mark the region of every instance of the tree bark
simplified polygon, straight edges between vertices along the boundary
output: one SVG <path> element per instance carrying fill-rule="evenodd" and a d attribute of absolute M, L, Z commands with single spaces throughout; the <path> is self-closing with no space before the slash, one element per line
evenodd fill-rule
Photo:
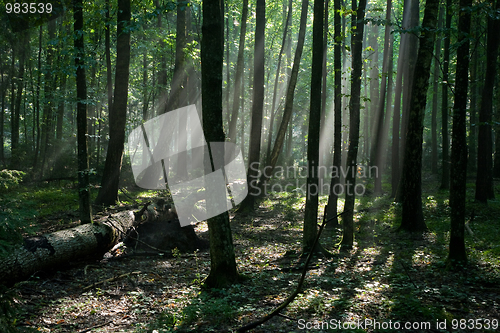
<path fill-rule="evenodd" d="M 488 199 L 495 199 L 493 184 L 493 161 L 492 156 L 493 150 L 492 125 L 491 127 L 492 119 L 493 92 L 497 69 L 498 54 L 498 50 L 500 42 L 500 19 L 495 19 L 488 15 L 487 49 L 486 54 L 486 70 L 480 110 L 479 115 L 478 150 L 477 151 L 478 156 L 475 200 L 486 204 Z M 493 1 L 490 2 L 493 8 L 498 9 L 499 4 L 499 0 Z"/>
<path fill-rule="evenodd" d="M 300 65 L 304 42 L 307 18 L 307 13 L 309 1 L 307 0 L 302 0 L 301 14 L 299 32 L 296 50 L 294 57 L 293 65 L 287 90 L 284 112 L 271 154 L 270 165 L 270 170 L 260 178 L 260 186 L 268 180 L 266 176 L 272 174 L 282 148 L 290 119 L 292 118 L 294 94 Z"/>
<path fill-rule="evenodd" d="M 455 86 L 452 136 L 450 196 L 451 220 L 449 251 L 448 259 L 452 265 L 464 265 L 467 261 L 464 236 L 465 230 L 466 184 L 467 168 L 467 154 L 466 123 L 468 80 L 469 82 L 468 69 L 470 60 L 469 53 L 469 38 L 471 17 L 471 13 L 469 9 L 472 5 L 472 0 L 460 0 L 458 28 L 459 36 L 457 54 L 456 82 Z"/>
<path fill-rule="evenodd" d="M 335 43 L 334 50 L 334 144 L 333 169 L 339 170 L 341 165 L 342 133 L 342 75 L 341 52 L 342 43 L 341 30 L 341 24 L 340 11 L 341 7 L 340 0 L 334 0 L 334 39 Z M 340 183 L 339 176 L 332 173 L 330 188 L 326 213 L 326 219 L 328 220 L 335 217 L 333 221 L 329 223 L 329 226 L 334 226 L 338 225 L 337 211 L 338 209 L 338 194 L 336 189 Z"/>
<path fill-rule="evenodd" d="M 377 114 L 376 129 L 374 144 L 374 158 L 376 170 L 374 191 L 376 195 L 382 195 L 382 177 L 385 159 L 384 159 L 387 142 L 387 138 L 384 134 L 385 103 L 386 100 L 388 76 L 393 74 L 389 72 L 389 65 L 391 50 L 392 46 L 391 41 L 391 27 L 389 23 L 391 19 L 392 4 L 392 0 L 387 0 L 386 11 L 386 23 L 384 41 L 382 78 L 380 96 L 378 100 L 379 102 Z M 390 107 L 390 100 L 387 101 L 387 106 Z M 389 117 L 388 112 L 386 117 Z"/>
<path fill-rule="evenodd" d="M 99 223 L 81 225 L 71 229 L 67 229 L 36 237 L 25 239 L 22 245 L 16 248 L 7 256 L 0 259 L 0 264 L 2 268 L 0 272 L 0 283 L 10 285 L 28 278 L 38 272 L 64 268 L 70 262 L 83 259 L 87 257 L 98 258 L 111 249 L 118 241 L 122 235 L 121 233 L 129 229 L 134 222 L 134 215 L 132 210 L 115 214 Z"/>
<path fill-rule="evenodd" d="M 242 10 L 240 34 L 239 45 L 236 68 L 235 79 L 235 84 L 233 96 L 233 103 L 228 135 L 229 141 L 236 142 L 236 130 L 241 98 L 242 88 L 242 84 L 244 68 L 244 54 L 246 35 L 246 29 L 248 13 L 248 0 L 243 0 L 243 6 Z"/>
<path fill-rule="evenodd" d="M 203 36 L 201 44 L 202 89 L 203 126 L 206 142 L 225 141 L 225 136 L 223 130 L 222 107 L 222 81 L 224 40 L 223 25 L 223 14 L 220 0 L 204 0 L 203 5 L 203 23 L 202 30 Z M 208 220 L 210 243 L 211 271 L 204 284 L 212 288 L 224 287 L 239 281 L 228 213 L 225 212 Z M 207 200 L 211 200 L 211 196 L 207 196 Z M 266 4 L 261 2 L 260 6 Z"/>
<path fill-rule="evenodd" d="M 263 109 L 264 103 L 264 73 L 265 21 L 265 0 L 257 0 L 256 15 L 255 47 L 254 50 L 254 74 L 253 95 L 252 114 L 248 160 L 247 184 L 249 184 L 250 188 L 254 188 L 258 181 L 258 175 L 261 145 Z M 250 190 L 248 194 L 241 204 L 240 210 L 252 210 L 255 202 L 255 194 Z"/>
<path fill-rule="evenodd" d="M 435 53 L 434 57 L 433 82 L 433 97 L 432 104 L 431 127 L 431 171 L 434 175 L 438 173 L 438 160 L 437 129 L 438 98 L 439 79 L 440 65 L 439 61 L 441 52 L 441 40 L 439 37 L 436 42 Z M 438 23 L 438 29 L 442 28 L 443 14 L 443 10 L 444 9 L 440 8 Z"/>
<path fill-rule="evenodd" d="M 316 237 L 317 231 L 318 200 L 319 190 L 319 180 L 318 176 L 320 127 L 322 101 L 321 97 L 322 91 L 321 91 L 323 59 L 323 28 L 324 0 L 314 0 L 314 7 L 313 34 L 312 58 L 309 123 L 307 152 L 308 170 L 307 180 L 306 199 L 304 218 L 303 239 L 303 252 L 316 251 L 312 247 Z"/>
<path fill-rule="evenodd" d="M 357 5 L 356 0 L 353 0 L 352 5 L 353 9 L 352 25 L 356 27 L 354 34 L 351 38 L 352 59 L 351 88 L 351 98 L 349 104 L 350 117 L 349 136 L 349 148 L 347 156 L 346 169 L 347 174 L 346 178 L 345 187 L 346 196 L 343 220 L 343 235 L 341 245 L 342 249 L 351 249 L 354 241 L 354 227 L 353 218 L 355 198 L 357 167 L 357 157 L 359 142 L 360 104 L 361 75 L 363 63 L 362 60 L 362 44 L 364 28 L 364 20 L 366 0 L 360 0 L 359 7 Z"/>
<path fill-rule="evenodd" d="M 276 100 L 279 81 L 281 69 L 281 62 L 286 42 L 286 39 L 289 27 L 289 23 L 291 19 L 292 11 L 292 2 L 293 1 L 289 0 L 288 8 L 288 12 L 283 33 L 282 42 L 280 52 L 278 57 L 278 61 L 275 80 L 272 101 L 271 114 L 267 144 L 266 155 L 267 161 L 266 159 L 266 164 L 270 164 L 271 146 L 273 133 L 274 121 L 277 110 L 275 110 L 276 106 Z M 281 99 L 281 93 L 280 96 Z"/>
<path fill-rule="evenodd" d="M 101 185 L 98 196 L 96 200 L 96 205 L 103 205 L 107 206 L 115 204 L 118 199 L 118 190 L 124 145 L 125 137 L 125 130 L 128 96 L 129 67 L 130 59 L 130 26 L 129 28 L 131 14 L 130 7 L 130 0 L 118 0 L 117 28 L 117 51 L 115 81 L 114 101 L 111 112 L 109 116 L 110 138 L 107 151 L 106 160 Z"/>
<path fill-rule="evenodd" d="M 403 168 L 402 181 L 402 218 L 401 229 L 412 232 L 419 232 L 426 229 L 426 225 L 423 217 L 422 204 L 421 172 L 422 162 L 423 125 L 432 57 L 435 38 L 439 0 L 427 0 L 424 15 L 422 26 L 423 31 L 420 40 L 412 86 L 410 109 Z"/>
<path fill-rule="evenodd" d="M 78 159 L 78 179 L 79 201 L 79 211 L 81 224 L 92 223 L 92 215 L 90 199 L 89 176 L 88 142 L 87 139 L 87 105 L 85 101 L 87 97 L 84 57 L 83 14 L 83 4 L 82 0 L 75 0 L 73 5 L 74 17 L 74 28 L 75 36 L 74 45 L 76 52 L 75 60 L 76 72 L 77 108 L 77 125 Z"/>
<path fill-rule="evenodd" d="M 444 43 L 443 66 L 443 81 L 441 105 L 442 119 L 442 172 L 441 189 L 449 189 L 450 174 L 449 155 L 449 146 L 448 123 L 448 93 L 449 85 L 448 81 L 450 53 L 450 33 L 452 14 L 452 0 L 446 0 L 446 16 L 445 31 L 446 31 Z"/>

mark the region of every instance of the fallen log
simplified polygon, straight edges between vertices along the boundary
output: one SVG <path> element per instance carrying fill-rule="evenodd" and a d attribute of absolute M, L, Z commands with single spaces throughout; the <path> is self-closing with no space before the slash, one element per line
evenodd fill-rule
<path fill-rule="evenodd" d="M 69 262 L 86 258 L 100 258 L 118 242 L 124 230 L 127 230 L 134 225 L 135 217 L 133 211 L 124 211 L 100 220 L 93 224 L 85 224 L 73 228 L 39 236 L 25 239 L 23 244 L 14 249 L 9 255 L 0 259 L 0 283 L 10 285 L 28 278 L 37 272 L 67 267 Z"/>

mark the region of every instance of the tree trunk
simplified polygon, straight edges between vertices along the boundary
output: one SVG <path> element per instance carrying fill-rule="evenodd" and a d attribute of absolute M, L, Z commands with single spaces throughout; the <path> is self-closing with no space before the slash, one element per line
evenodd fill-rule
<path fill-rule="evenodd" d="M 117 29 L 117 51 L 115 81 L 114 101 L 111 112 L 109 116 L 110 138 L 108 146 L 105 165 L 100 189 L 96 202 L 97 205 L 103 205 L 107 206 L 115 204 L 118 199 L 118 188 L 124 147 L 127 106 L 130 53 L 130 26 L 129 28 L 131 14 L 130 7 L 130 0 L 118 0 Z"/>
<path fill-rule="evenodd" d="M 265 45 L 264 41 L 265 35 L 265 0 L 257 0 L 256 15 L 255 47 L 254 52 L 254 74 L 253 95 L 252 114 L 248 160 L 248 166 L 247 183 L 251 188 L 255 187 L 251 184 L 257 184 L 258 180 L 258 175 L 261 145 L 262 124 L 264 100 L 264 49 Z M 253 210 L 256 195 L 250 190 L 247 196 L 241 204 L 240 209 L 245 210 Z"/>
<path fill-rule="evenodd" d="M 401 125 L 400 154 L 400 165 L 404 164 L 403 158 L 404 160 L 409 118 L 410 109 L 412 105 L 411 101 L 413 90 L 414 77 L 417 58 L 417 52 L 419 45 L 419 40 L 415 33 L 407 32 L 406 34 L 406 54 L 403 76 L 404 82 L 403 89 L 403 93 Z M 415 29 L 419 24 L 419 0 L 407 0 L 405 3 L 405 7 L 403 25 L 403 29 Z M 402 182 L 400 181 L 396 199 L 396 201 L 401 202 L 402 200 Z"/>
<path fill-rule="evenodd" d="M 241 22 L 239 45 L 236 68 L 235 79 L 235 84 L 233 96 L 233 101 L 232 112 L 230 121 L 228 137 L 230 142 L 236 142 L 236 130 L 241 98 L 242 90 L 241 86 L 242 86 L 244 67 L 244 54 L 246 35 L 246 30 L 248 11 L 248 0 L 243 0 L 243 6 L 241 20 L 240 24 Z"/>
<path fill-rule="evenodd" d="M 21 106 L 21 102 L 24 85 L 24 73 L 26 53 L 29 48 L 29 30 L 25 30 L 20 33 L 20 40 L 14 43 L 16 48 L 20 48 L 19 61 L 19 68 L 16 83 L 16 94 L 15 96 L 12 89 L 11 120 L 11 168 L 16 169 L 20 167 L 21 152 L 19 145 L 20 112 Z M 12 75 L 12 79 L 14 82 L 14 78 Z"/>
<path fill-rule="evenodd" d="M 382 176 L 385 160 L 384 158 L 385 154 L 385 148 L 387 144 L 387 138 L 384 134 L 384 129 L 385 105 L 387 89 L 387 76 L 393 74 L 389 72 L 389 65 L 391 50 L 392 47 L 391 42 L 391 27 L 389 23 L 391 19 L 392 4 L 392 0 L 387 0 L 386 13 L 386 23 L 384 40 L 383 63 L 381 88 L 377 115 L 375 139 L 375 149 L 374 154 L 376 170 L 374 192 L 378 195 L 382 195 Z M 387 106 L 390 107 L 390 100 L 387 101 Z M 389 113 L 387 113 L 387 117 L 389 117 Z"/>
<path fill-rule="evenodd" d="M 38 272 L 64 268 L 70 262 L 89 257 L 94 258 L 99 258 L 116 244 L 124 231 L 128 230 L 134 224 L 134 215 L 132 210 L 115 214 L 99 223 L 81 225 L 71 229 L 67 229 L 36 237 L 25 239 L 23 244 L 11 251 L 9 255 L 0 259 L 0 264 L 3 268 L 0 272 L 0 283 L 10 285 L 28 278 Z"/>
<path fill-rule="evenodd" d="M 479 83 L 482 78 L 480 74 L 478 63 L 480 58 L 478 53 L 479 49 L 478 47 L 473 53 L 471 62 L 470 75 L 470 111 L 469 132 L 468 145 L 469 149 L 468 166 L 467 168 L 469 173 L 476 173 L 477 163 L 477 113 L 479 101 L 479 91 L 480 85 Z M 481 21 L 475 22 L 473 19 L 472 24 L 475 24 L 475 35 L 480 37 Z"/>
<path fill-rule="evenodd" d="M 352 8 L 353 12 L 352 22 L 353 28 L 355 27 L 354 34 L 351 38 L 352 62 L 351 85 L 351 98 L 349 104 L 350 113 L 349 140 L 349 148 L 347 156 L 346 169 L 347 174 L 346 178 L 345 187 L 346 196 L 343 220 L 343 235 L 341 245 L 342 249 L 352 249 L 354 238 L 354 225 L 353 220 L 355 197 L 357 166 L 357 157 L 359 141 L 360 105 L 361 73 L 363 64 L 362 59 L 362 44 L 364 28 L 364 20 L 366 0 L 360 0 L 359 7 L 357 7 L 356 0 L 353 0 Z"/>
<path fill-rule="evenodd" d="M 396 199 L 399 187 L 401 172 L 400 145 L 400 138 L 402 134 L 400 134 L 401 116 L 401 99 L 403 75 L 403 67 L 405 66 L 405 62 L 407 51 L 407 34 L 402 34 L 400 39 L 399 52 L 395 90 L 395 97 L 393 115 L 392 140 L 391 157 L 392 158 L 391 165 L 391 197 Z"/>
<path fill-rule="evenodd" d="M 451 223 L 449 253 L 448 259 L 452 265 L 464 265 L 467 261 L 464 236 L 465 230 L 466 185 L 467 167 L 466 113 L 467 112 L 468 70 L 470 60 L 469 55 L 469 38 L 471 17 L 471 13 L 469 9 L 472 5 L 472 0 L 460 0 L 458 28 L 459 36 L 457 54 L 457 60 L 454 107 L 453 114 L 452 144 L 451 159 L 450 207 L 451 209 Z"/>
<path fill-rule="evenodd" d="M 206 142 L 224 141 L 225 137 L 223 130 L 222 107 L 222 82 L 223 60 L 223 14 L 220 1 L 216 0 L 204 0 L 203 5 L 203 23 L 202 30 L 203 36 L 201 44 L 202 88 L 203 126 Z M 225 212 L 208 220 L 210 243 L 211 271 L 204 284 L 212 288 L 224 287 L 238 281 L 239 277 L 237 270 L 228 213 Z M 207 200 L 212 199 L 208 195 Z M 207 201 L 207 207 L 211 203 Z"/>
<path fill-rule="evenodd" d="M 287 90 L 284 112 L 271 154 L 270 165 L 270 170 L 263 175 L 260 181 L 261 186 L 268 180 L 266 176 L 272 174 L 282 148 L 290 119 L 292 118 L 294 94 L 300 65 L 304 42 L 307 18 L 307 13 L 309 1 L 307 0 L 302 0 L 301 14 L 299 32 L 296 50 L 294 57 L 293 65 Z"/>
<path fill-rule="evenodd" d="M 492 128 L 491 124 L 492 120 L 493 91 L 496 75 L 498 52 L 500 41 L 500 20 L 488 16 L 487 48 L 486 57 L 486 68 L 484 84 L 481 103 L 481 108 L 479 112 L 478 153 L 477 173 L 476 184 L 475 200 L 486 204 L 488 199 L 495 199 L 493 184 L 493 162 L 492 157 L 493 149 Z M 499 0 L 494 1 L 496 2 L 491 1 L 491 6 L 498 10 Z"/>
<path fill-rule="evenodd" d="M 317 230 L 318 201 L 319 189 L 319 178 L 318 178 L 320 126 L 322 101 L 321 96 L 322 71 L 323 59 L 323 26 L 324 0 L 314 0 L 314 7 L 313 34 L 312 58 L 309 123 L 307 152 L 308 170 L 307 180 L 306 199 L 304 218 L 303 239 L 303 252 L 316 251 L 312 247 L 315 241 Z"/>
<path fill-rule="evenodd" d="M 92 215 L 90 199 L 89 178 L 89 165 L 88 152 L 87 129 L 87 105 L 85 101 L 87 97 L 84 57 L 83 15 L 83 5 L 82 0 L 75 0 L 73 5 L 74 17 L 74 28 L 75 36 L 74 45 L 76 52 L 75 60 L 76 72 L 77 108 L 77 130 L 78 152 L 78 178 L 79 200 L 79 211 L 81 224 L 92 223 Z"/>
<path fill-rule="evenodd" d="M 342 77 L 341 50 L 342 43 L 341 40 L 341 24 L 340 11 L 341 7 L 340 0 L 334 0 L 334 39 L 335 43 L 334 50 L 334 129 L 334 145 L 333 166 L 333 170 L 339 170 L 341 166 L 342 132 Z M 333 226 L 338 225 L 337 211 L 338 207 L 338 194 L 336 189 L 340 183 L 339 175 L 332 172 L 332 176 L 331 181 L 326 214 L 326 219 L 336 218 L 328 225 Z"/>
<path fill-rule="evenodd" d="M 449 155 L 448 117 L 448 93 L 449 85 L 448 81 L 450 53 L 450 33 L 452 14 L 452 0 L 446 0 L 446 15 L 444 48 L 443 61 L 443 81 L 441 105 L 442 119 L 442 172 L 441 189 L 449 189 L 450 174 Z"/>
<path fill-rule="evenodd" d="M 424 221 L 422 207 L 421 169 L 422 163 L 422 155 L 423 125 L 432 58 L 435 39 L 435 30 L 437 23 L 437 17 L 439 4 L 439 0 L 427 0 L 425 8 L 424 17 L 422 27 L 425 32 L 420 38 L 420 44 L 418 49 L 417 58 L 413 80 L 410 105 L 410 109 L 403 168 L 402 181 L 402 218 L 401 229 L 413 232 L 419 232 L 426 229 L 426 225 Z"/>
<path fill-rule="evenodd" d="M 267 143 L 266 155 L 267 161 L 266 159 L 266 164 L 270 164 L 271 146 L 273 133 L 274 121 L 276 112 L 277 114 L 276 105 L 276 100 L 279 81 L 281 69 L 281 62 L 286 42 L 286 39 L 292 14 L 292 0 L 289 0 L 288 8 L 288 12 L 284 29 L 283 34 L 281 47 L 280 52 L 278 57 L 278 61 L 275 80 L 272 100 L 271 115 L 268 138 Z M 281 99 L 281 93 L 280 96 Z"/>
<path fill-rule="evenodd" d="M 431 127 L 431 171 L 434 175 L 438 173 L 438 156 L 437 133 L 437 122 L 438 100 L 439 74 L 440 70 L 440 66 L 439 62 L 441 51 L 441 40 L 439 37 L 436 42 L 434 61 L 433 78 L 433 97 L 432 104 Z M 443 14 L 443 10 L 444 9 L 440 8 L 438 24 L 438 29 L 442 29 Z"/>

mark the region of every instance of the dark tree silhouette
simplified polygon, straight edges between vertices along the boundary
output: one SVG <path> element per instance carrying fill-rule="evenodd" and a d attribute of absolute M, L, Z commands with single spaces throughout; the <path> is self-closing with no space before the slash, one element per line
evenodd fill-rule
<path fill-rule="evenodd" d="M 118 190 L 125 138 L 125 130 L 128 96 L 129 67 L 130 59 L 130 27 L 129 27 L 131 15 L 130 4 L 130 0 L 118 0 L 117 21 L 117 51 L 115 81 L 114 99 L 109 117 L 109 139 L 106 158 L 101 185 L 96 201 L 96 205 L 103 205 L 107 206 L 115 204 L 118 199 Z"/>
<path fill-rule="evenodd" d="M 422 207 L 422 190 L 421 183 L 422 161 L 423 123 L 427 98 L 427 89 L 429 85 L 430 69 L 432 60 L 435 37 L 435 30 L 437 23 L 439 0 L 427 0 L 425 9 L 421 35 L 412 87 L 408 128 L 406 136 L 406 145 L 404 153 L 404 158 L 402 178 L 402 218 L 401 229 L 408 231 L 417 232 L 427 229 L 424 221 Z"/>
<path fill-rule="evenodd" d="M 203 24 L 202 29 L 203 37 L 201 43 L 202 91 L 203 129 L 207 142 L 224 141 L 225 137 L 223 130 L 222 115 L 222 80 L 223 58 L 223 14 L 220 0 L 205 0 L 202 5 L 203 15 Z M 239 277 L 237 270 L 228 213 L 225 212 L 208 220 L 210 242 L 211 272 L 205 281 L 207 287 L 221 287 L 229 285 L 237 281 Z"/>
<path fill-rule="evenodd" d="M 79 199 L 79 211 L 81 223 L 83 224 L 92 222 L 92 215 L 90 199 L 89 178 L 88 142 L 87 139 L 87 105 L 85 101 L 87 97 L 86 79 L 85 75 L 84 50 L 83 19 L 83 5 L 82 0 L 75 0 L 73 4 L 74 18 L 74 28 L 75 36 L 74 45 L 76 53 L 75 59 L 76 75 L 77 103 L 77 130 L 78 152 L 78 177 Z"/>
<path fill-rule="evenodd" d="M 451 223 L 449 254 L 448 258 L 453 265 L 466 263 L 467 259 L 465 247 L 464 234 L 466 195 L 467 153 L 466 126 L 466 116 L 468 84 L 469 50 L 469 39 L 471 16 L 469 8 L 472 4 L 472 0 L 460 0 L 460 5 L 458 26 L 459 36 L 459 46 L 457 50 L 457 58 L 456 77 L 454 101 L 452 137 L 450 191 Z"/>

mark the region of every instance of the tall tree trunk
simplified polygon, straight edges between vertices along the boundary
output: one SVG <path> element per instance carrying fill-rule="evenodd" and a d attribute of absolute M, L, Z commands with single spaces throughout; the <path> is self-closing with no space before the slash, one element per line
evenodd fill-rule
<path fill-rule="evenodd" d="M 477 166 L 477 113 L 479 101 L 479 95 L 480 79 L 481 77 L 478 64 L 479 62 L 479 48 L 474 49 L 472 53 L 472 56 L 470 72 L 470 110 L 469 133 L 469 138 L 468 143 L 469 151 L 468 166 L 467 168 L 469 173 L 476 172 Z M 482 25 L 480 20 L 477 22 L 471 21 L 475 26 L 475 35 L 480 37 L 481 33 L 480 30 Z"/>
<path fill-rule="evenodd" d="M 334 142 L 333 169 L 340 170 L 341 165 L 342 145 L 342 75 L 341 52 L 342 43 L 341 38 L 341 20 L 340 13 L 341 5 L 340 0 L 334 0 L 334 85 Z M 337 213 L 338 205 L 338 197 L 339 193 L 335 190 L 340 184 L 339 175 L 332 172 L 331 181 L 326 214 L 326 219 L 336 218 L 330 224 L 332 227 L 338 225 Z"/>
<path fill-rule="evenodd" d="M 429 84 L 430 70 L 433 54 L 433 50 L 435 39 L 435 30 L 437 23 L 437 17 L 439 4 L 439 0 L 427 0 L 424 13 L 424 17 L 422 27 L 425 32 L 420 38 L 414 77 L 413 77 L 408 128 L 406 136 L 406 145 L 404 153 L 404 159 L 402 179 L 402 218 L 401 229 L 413 232 L 419 232 L 426 229 L 426 225 L 424 221 L 422 207 L 421 169 L 422 165 L 423 124 L 427 97 L 427 89 Z"/>
<path fill-rule="evenodd" d="M 368 115 L 369 123 L 369 129 L 370 133 L 365 135 L 369 136 L 370 148 L 368 151 L 370 152 L 369 161 L 370 165 L 376 165 L 376 156 L 379 146 L 378 128 L 383 126 L 383 115 L 379 115 L 379 95 L 380 91 L 379 72 L 378 64 L 379 60 L 378 35 L 379 33 L 378 24 L 371 24 L 366 27 L 370 27 L 371 33 L 367 33 L 366 36 L 367 46 L 371 46 L 374 50 L 371 59 L 370 79 L 369 83 L 370 99 L 370 114 Z M 382 116 L 382 122 L 379 121 Z"/>
<path fill-rule="evenodd" d="M 400 151 L 400 165 L 404 165 L 404 160 L 407 134 L 408 128 L 409 116 L 412 98 L 415 69 L 417 58 L 417 52 L 419 45 L 417 34 L 410 32 L 405 33 L 407 39 L 405 45 L 407 49 L 403 76 L 404 81 L 403 90 L 403 100 L 402 109 L 401 128 Z M 403 24 L 403 29 L 415 29 L 419 24 L 419 0 L 407 0 L 405 3 L 404 19 Z M 402 200 L 402 182 L 400 181 L 396 201 L 401 202 Z"/>
<path fill-rule="evenodd" d="M 353 0 L 352 5 L 353 14 L 352 19 L 352 29 L 355 26 L 354 34 L 351 38 L 352 62 L 351 83 L 351 96 L 349 104 L 350 117 L 349 136 L 349 148 L 347 156 L 346 169 L 347 173 L 345 185 L 345 190 L 346 194 L 343 221 L 343 235 L 341 245 L 342 249 L 352 249 L 354 238 L 354 225 L 353 220 L 355 197 L 357 166 L 357 157 L 359 141 L 360 105 L 361 73 L 363 64 L 362 59 L 362 44 L 364 28 L 364 20 L 366 0 L 360 0 L 359 7 L 357 5 L 357 1 Z"/>
<path fill-rule="evenodd" d="M 36 132 L 35 139 L 35 144 L 33 164 L 33 169 L 36 170 L 38 165 L 38 158 L 40 151 L 40 139 L 41 135 L 40 130 L 40 104 L 39 100 L 40 95 L 41 75 L 41 63 L 42 41 L 42 25 L 39 29 L 38 48 L 37 65 L 38 69 L 37 80 L 37 85 L 35 95 L 34 114 L 35 112 L 34 119 L 34 131 Z"/>
<path fill-rule="evenodd" d="M 264 75 L 265 19 L 265 0 L 257 0 L 256 15 L 255 47 L 254 50 L 254 74 L 253 95 L 252 114 L 248 160 L 248 167 L 247 181 L 251 189 L 255 188 L 253 184 L 257 184 L 258 180 L 258 175 L 261 145 L 262 124 L 264 100 Z M 242 210 L 253 209 L 256 194 L 249 190 L 249 195 L 245 198 L 240 207 Z"/>
<path fill-rule="evenodd" d="M 438 97 L 439 77 L 440 70 L 440 66 L 439 62 L 441 51 L 441 39 L 437 38 L 435 50 L 433 76 L 433 97 L 432 104 L 431 127 L 431 172 L 436 175 L 438 171 L 438 159 L 437 130 Z M 442 29 L 442 22 L 444 17 L 442 8 L 440 8 L 438 24 L 438 29 Z"/>
<path fill-rule="evenodd" d="M 13 103 L 11 106 L 12 110 L 11 115 L 11 168 L 16 169 L 20 167 L 21 152 L 19 145 L 20 113 L 22 96 L 24 85 L 24 74 L 26 53 L 29 47 L 29 29 L 21 32 L 20 40 L 15 43 L 15 47 L 20 48 L 19 61 L 19 68 L 16 80 L 16 95 L 12 94 L 12 99 Z"/>
<path fill-rule="evenodd" d="M 275 141 L 271 154 L 270 165 L 269 171 L 262 175 L 259 187 L 268 180 L 266 176 L 272 174 L 278 160 L 279 155 L 283 146 L 285 135 L 287 131 L 288 125 L 292 116 L 294 95 L 303 48 L 305 36 L 307 17 L 307 12 L 309 1 L 307 0 L 302 0 L 301 14 L 299 32 L 296 50 L 294 57 L 293 65 L 287 90 L 284 113 L 280 125 Z"/>
<path fill-rule="evenodd" d="M 223 60 L 223 14 L 220 0 L 204 0 L 203 5 L 203 23 L 202 30 L 203 36 L 201 44 L 202 88 L 202 95 L 203 125 L 206 142 L 224 141 L 225 137 L 223 130 L 222 109 L 222 82 Z M 228 213 L 226 212 L 208 220 L 210 243 L 211 271 L 204 283 L 209 287 L 223 287 L 238 281 L 239 277 L 237 270 Z"/>
<path fill-rule="evenodd" d="M 240 106 L 242 90 L 241 86 L 242 86 L 244 67 L 244 54 L 246 35 L 246 30 L 248 11 L 248 0 L 243 0 L 243 6 L 241 20 L 240 24 L 241 22 L 239 45 L 236 68 L 232 110 L 229 128 L 228 138 L 232 142 L 236 142 L 236 130 L 239 110 Z"/>
<path fill-rule="evenodd" d="M 323 56 L 323 28 L 324 0 L 314 0 L 314 7 L 313 34 L 312 58 L 309 123 L 307 151 L 308 173 L 307 177 L 306 200 L 304 217 L 303 240 L 303 251 L 308 252 L 316 250 L 312 248 L 317 234 L 318 197 L 319 193 L 319 177 L 318 179 L 320 126 L 322 101 L 321 96 L 321 91 Z"/>
<path fill-rule="evenodd" d="M 452 0 L 446 0 L 446 15 L 444 47 L 443 62 L 443 77 L 442 98 L 441 102 L 442 122 L 442 170 L 441 189 L 449 189 L 450 174 L 449 155 L 448 117 L 448 90 L 450 86 L 448 82 L 450 51 L 450 33 L 452 14 Z"/>
<path fill-rule="evenodd" d="M 75 0 L 73 4 L 74 18 L 74 32 L 75 34 L 74 45 L 76 52 L 75 59 L 76 73 L 77 107 L 77 127 L 78 161 L 78 179 L 79 201 L 79 211 L 81 224 L 92 223 L 92 215 L 90 199 L 89 176 L 88 142 L 87 135 L 87 103 L 85 102 L 87 98 L 87 94 L 84 57 L 85 57 L 84 47 L 83 20 L 83 4 L 82 0 Z"/>
<path fill-rule="evenodd" d="M 466 196 L 467 156 L 466 123 L 468 80 L 469 82 L 468 69 L 470 60 L 469 55 L 469 37 L 470 31 L 471 13 L 469 9 L 472 5 L 472 0 L 460 0 L 459 18 L 458 25 L 459 41 L 458 39 L 459 46 L 457 50 L 457 62 L 453 117 L 452 139 L 451 164 L 450 204 L 451 212 L 451 224 L 449 250 L 449 254 L 448 258 L 452 265 L 463 265 L 467 263 L 464 235 Z"/>
<path fill-rule="evenodd" d="M 292 0 L 289 0 L 288 7 L 288 12 L 284 29 L 283 34 L 280 52 L 278 57 L 278 61 L 275 80 L 272 100 L 271 117 L 270 121 L 268 138 L 267 143 L 266 157 L 267 159 L 266 164 L 269 164 L 270 162 L 271 147 L 274 123 L 275 115 L 277 113 L 276 104 L 277 92 L 278 88 L 281 69 L 281 63 L 282 57 L 286 44 L 286 40 L 288 29 L 289 23 L 291 19 L 292 9 Z"/>
<path fill-rule="evenodd" d="M 117 50 L 114 97 L 113 106 L 109 118 L 110 137 L 101 185 L 96 201 L 96 205 L 103 205 L 107 206 L 115 204 L 118 199 L 118 190 L 124 145 L 128 94 L 129 67 L 130 59 L 130 19 L 131 15 L 130 6 L 130 0 L 118 0 L 117 27 Z"/>
<path fill-rule="evenodd" d="M 382 194 L 382 177 L 385 159 L 384 160 L 385 153 L 385 149 L 387 142 L 387 137 L 384 136 L 384 129 L 385 105 L 387 89 L 387 76 L 393 74 L 388 72 L 389 68 L 389 64 L 392 45 L 391 44 L 391 27 L 389 23 L 391 19 L 392 4 L 392 0 L 387 0 L 386 13 L 386 23 L 384 40 L 383 63 L 381 89 L 377 114 L 378 118 L 376 122 L 375 145 L 376 147 L 374 152 L 375 164 L 377 171 L 375 177 L 375 183 L 374 190 L 375 194 L 380 195 Z M 388 108 L 390 105 L 390 101 L 387 102 Z M 386 117 L 390 117 L 388 113 Z"/>
<path fill-rule="evenodd" d="M 52 73 L 54 53 L 54 46 L 53 41 L 56 36 L 56 29 L 55 20 L 48 21 L 48 33 L 47 54 L 45 62 L 44 89 L 44 100 L 42 130 L 42 139 L 41 156 L 42 160 L 41 169 L 41 177 L 44 173 L 47 166 L 49 173 L 51 168 L 50 161 L 53 151 L 53 135 L 52 126 L 54 102 L 54 98 L 53 93 L 55 89 L 54 79 Z"/>
<path fill-rule="evenodd" d="M 493 149 L 492 128 L 491 124 L 492 120 L 493 90 L 497 71 L 498 51 L 500 40 L 500 20 L 488 16 L 487 48 L 486 55 L 486 70 L 480 110 L 479 115 L 478 150 L 477 149 L 478 156 L 476 186 L 475 200 L 486 204 L 488 199 L 495 199 L 493 184 L 493 162 L 492 157 Z M 499 0 L 492 0 L 490 5 L 496 10 L 499 6 Z"/>
<path fill-rule="evenodd" d="M 391 197 L 396 199 L 399 187 L 401 172 L 400 143 L 400 138 L 402 134 L 400 134 L 401 116 L 401 105 L 403 73 L 407 52 L 407 34 L 402 34 L 400 39 L 399 52 L 396 80 L 394 108 L 393 113 L 392 140 L 392 146 L 391 150 L 392 154 L 391 169 Z"/>

